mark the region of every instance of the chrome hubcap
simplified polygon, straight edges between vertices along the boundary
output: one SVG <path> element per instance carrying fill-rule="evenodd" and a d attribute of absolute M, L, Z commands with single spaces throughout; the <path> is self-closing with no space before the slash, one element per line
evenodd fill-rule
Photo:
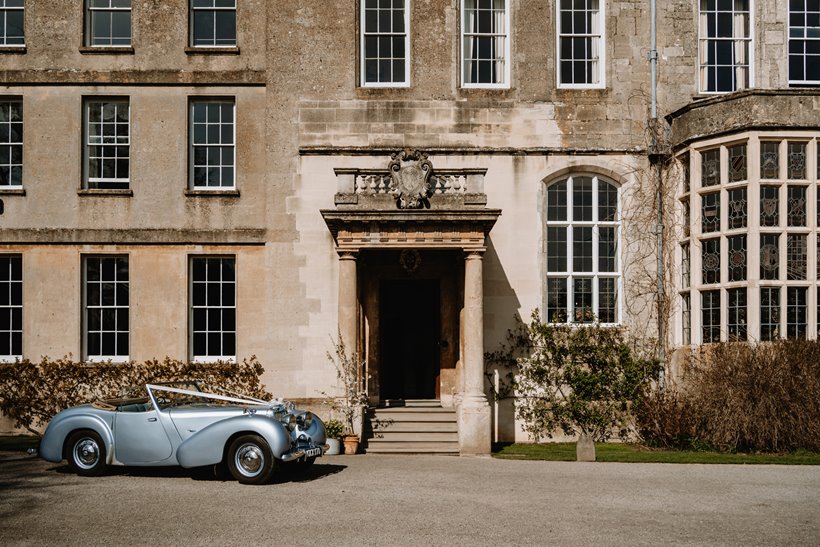
<path fill-rule="evenodd" d="M 253 477 L 261 473 L 264 463 L 264 456 L 261 449 L 256 444 L 247 443 L 242 445 L 237 449 L 235 457 L 235 462 L 237 470 L 245 476 L 249 477 Z"/>
<path fill-rule="evenodd" d="M 92 468 L 97 462 L 99 458 L 99 448 L 97 444 L 93 439 L 87 438 L 83 438 L 75 444 L 74 451 L 74 460 L 79 467 L 86 469 Z"/>

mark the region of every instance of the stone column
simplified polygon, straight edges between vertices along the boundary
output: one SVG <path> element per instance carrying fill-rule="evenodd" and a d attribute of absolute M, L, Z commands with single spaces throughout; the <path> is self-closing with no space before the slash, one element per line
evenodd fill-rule
<path fill-rule="evenodd" d="M 340 339 L 344 344 L 348 355 L 357 351 L 358 300 L 357 295 L 357 258 L 355 252 L 347 251 L 339 251 L 339 307 L 338 326 Z"/>
<path fill-rule="evenodd" d="M 469 251 L 465 258 L 464 313 L 463 383 L 463 392 L 459 416 L 459 429 L 460 451 L 462 455 L 489 455 L 491 451 L 491 409 L 484 391 L 483 294 L 483 271 L 482 267 L 483 251 Z"/>

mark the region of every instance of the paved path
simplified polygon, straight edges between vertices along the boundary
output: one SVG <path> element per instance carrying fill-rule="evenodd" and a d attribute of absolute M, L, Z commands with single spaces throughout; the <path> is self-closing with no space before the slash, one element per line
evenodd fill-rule
<path fill-rule="evenodd" d="M 7 453 L 0 457 L 0 545 L 145 545 L 237 545 L 242 544 L 345 545 L 820 545 L 820 467 L 774 466 L 575 463 L 496 460 L 487 458 L 366 456 L 325 457 L 306 476 L 260 487 L 244 486 L 179 469 L 120 469 L 102 478 L 82 478 L 69 473 L 64 465 Z"/>

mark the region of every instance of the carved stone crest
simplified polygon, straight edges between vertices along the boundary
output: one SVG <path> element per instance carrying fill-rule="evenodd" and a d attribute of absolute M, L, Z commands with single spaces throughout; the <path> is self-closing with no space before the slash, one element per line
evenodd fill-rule
<path fill-rule="evenodd" d="M 427 155 L 417 150 L 406 149 L 392 155 L 388 167 L 392 180 L 392 192 L 395 197 L 397 206 L 401 209 L 416 209 L 429 206 L 429 199 L 433 194 L 433 189 L 429 179 L 432 172 L 432 163 L 427 159 Z"/>

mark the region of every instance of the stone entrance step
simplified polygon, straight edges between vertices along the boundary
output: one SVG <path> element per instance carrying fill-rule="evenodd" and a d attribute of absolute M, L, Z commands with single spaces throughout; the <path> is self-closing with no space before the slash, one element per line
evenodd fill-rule
<path fill-rule="evenodd" d="M 390 407 L 372 409 L 369 414 L 369 431 L 366 452 L 372 454 L 426 454 L 459 455 L 458 427 L 455 410 L 441 407 L 440 400 L 408 400 L 406 401 L 390 401 Z"/>

